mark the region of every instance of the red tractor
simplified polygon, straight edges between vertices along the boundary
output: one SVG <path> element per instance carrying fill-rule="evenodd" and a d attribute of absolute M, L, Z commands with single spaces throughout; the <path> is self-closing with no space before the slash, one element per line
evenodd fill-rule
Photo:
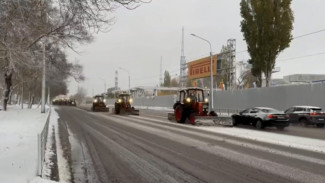
<path fill-rule="evenodd" d="M 122 93 L 118 95 L 117 100 L 115 103 L 115 114 L 124 114 L 139 115 L 139 110 L 136 110 L 132 105 L 133 99 L 131 98 L 129 93 Z"/>
<path fill-rule="evenodd" d="M 203 89 L 194 87 L 196 88 L 190 88 L 179 90 L 178 101 L 173 105 L 174 113 L 168 113 L 168 119 L 171 120 L 174 118 L 178 123 L 185 123 L 188 119 L 191 124 L 195 125 L 199 123 L 210 123 L 214 124 L 214 121 L 217 120 L 217 115 L 214 111 L 210 111 L 209 113 L 208 108 L 209 104 L 208 102 L 208 98 L 205 98 Z"/>

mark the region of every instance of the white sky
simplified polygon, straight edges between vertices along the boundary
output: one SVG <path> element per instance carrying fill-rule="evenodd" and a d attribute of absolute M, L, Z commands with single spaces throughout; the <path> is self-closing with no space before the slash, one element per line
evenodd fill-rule
<path fill-rule="evenodd" d="M 240 0 L 153 0 L 148 4 L 144 4 L 138 8 L 131 11 L 121 7 L 114 12 L 115 22 L 110 32 L 95 34 L 95 41 L 89 45 L 77 47 L 80 55 L 70 52 L 69 57 L 70 61 L 78 60 L 84 67 L 84 73 L 87 79 L 82 83 L 76 83 L 72 79 L 69 83 L 70 95 L 75 93 L 78 85 L 87 89 L 89 95 L 103 92 L 105 82 L 107 87 L 114 87 L 115 70 L 121 67 L 129 70 L 131 77 L 131 87 L 138 86 L 154 86 L 158 84 L 160 68 L 160 58 L 163 57 L 163 71 L 168 70 L 172 76 L 179 75 L 179 71 L 181 48 L 181 32 L 183 25 L 185 29 L 185 54 L 187 62 L 209 55 L 209 44 L 189 35 L 194 33 L 209 40 L 212 44 L 213 53 L 219 53 L 222 45 L 226 44 L 227 39 L 236 39 L 237 52 L 247 50 L 240 28 Z M 281 78 L 286 75 L 299 73 L 314 74 L 325 74 L 325 54 L 314 56 L 288 60 L 283 59 L 298 57 L 318 53 L 325 52 L 325 31 L 316 34 L 293 40 L 290 47 L 280 54 L 276 67 L 281 67 L 281 71 L 273 75 L 273 78 Z M 325 28 L 325 21 L 324 0 L 296 0 L 292 3 L 295 19 L 293 37 L 320 30 Z M 119 69 L 119 86 L 123 89 L 128 89 L 128 73 Z M 236 54 L 236 61 L 249 60 L 249 55 L 245 52 Z"/>

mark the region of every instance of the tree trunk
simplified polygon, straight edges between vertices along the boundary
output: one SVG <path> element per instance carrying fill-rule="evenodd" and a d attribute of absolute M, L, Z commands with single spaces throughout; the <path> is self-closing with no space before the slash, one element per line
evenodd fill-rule
<path fill-rule="evenodd" d="M 24 84 L 22 81 L 22 84 L 21 88 L 22 86 L 21 91 L 21 109 L 23 109 L 24 101 Z"/>
<path fill-rule="evenodd" d="M 28 105 L 28 107 L 26 108 L 30 109 L 31 103 L 31 92 L 29 92 Z"/>
<path fill-rule="evenodd" d="M 34 102 L 34 100 L 35 96 L 33 94 L 32 96 L 30 105 L 30 109 L 31 109 Z"/>
<path fill-rule="evenodd" d="M 12 82 L 12 71 L 8 72 L 6 72 L 4 76 L 5 80 L 5 90 L 4 95 L 3 106 L 3 110 L 6 111 L 7 109 L 7 104 L 9 99 L 9 95 L 11 90 Z"/>
<path fill-rule="evenodd" d="M 266 87 L 269 87 L 270 86 L 271 78 L 271 72 L 267 72 L 269 73 L 265 73 L 265 75 Z"/>

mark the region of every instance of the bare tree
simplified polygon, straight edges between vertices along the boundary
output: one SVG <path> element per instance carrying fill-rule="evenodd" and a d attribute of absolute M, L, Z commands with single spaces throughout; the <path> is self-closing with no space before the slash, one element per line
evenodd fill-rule
<path fill-rule="evenodd" d="M 67 47 L 74 50 L 75 43 L 89 43 L 92 39 L 92 34 L 101 31 L 107 31 L 112 23 L 112 18 L 111 13 L 119 4 L 129 9 L 134 9 L 145 1 L 139 0 L 105 0 L 101 1 L 95 0 L 25 0 L 0 0 L 0 65 L 2 69 L 0 73 L 3 74 L 5 86 L 4 99 L 3 105 L 5 110 L 12 87 L 12 77 L 14 73 L 19 74 L 24 70 L 40 70 L 39 66 L 41 61 L 40 50 L 41 43 L 46 45 L 47 58 L 60 53 L 62 57 L 62 51 L 56 52 L 52 49 L 54 44 L 58 47 Z M 82 67 L 77 64 L 70 65 L 58 59 L 51 60 L 51 64 L 60 72 L 69 73 L 77 79 L 82 79 Z M 68 69 L 61 70 L 60 66 L 63 62 Z M 64 80 L 59 80 L 58 83 L 61 83 Z"/>

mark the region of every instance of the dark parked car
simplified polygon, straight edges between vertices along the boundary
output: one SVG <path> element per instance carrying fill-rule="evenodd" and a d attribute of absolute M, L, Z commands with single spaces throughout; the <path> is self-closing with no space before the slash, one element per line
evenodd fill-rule
<path fill-rule="evenodd" d="M 272 108 L 260 107 L 255 107 L 253 108 L 249 108 L 237 114 L 232 115 L 233 123 L 234 127 L 238 124 L 243 124 L 250 125 L 254 126 L 259 129 L 263 129 L 265 127 L 271 127 L 273 126 L 279 129 L 283 129 L 288 126 L 289 126 L 289 121 L 287 116 L 285 113 L 278 110 Z"/>
<path fill-rule="evenodd" d="M 286 114 L 289 115 L 289 121 L 292 123 L 307 125 L 315 125 L 320 128 L 323 128 L 325 123 L 325 115 L 321 108 L 320 107 L 308 106 L 293 106 L 285 111 Z"/>

